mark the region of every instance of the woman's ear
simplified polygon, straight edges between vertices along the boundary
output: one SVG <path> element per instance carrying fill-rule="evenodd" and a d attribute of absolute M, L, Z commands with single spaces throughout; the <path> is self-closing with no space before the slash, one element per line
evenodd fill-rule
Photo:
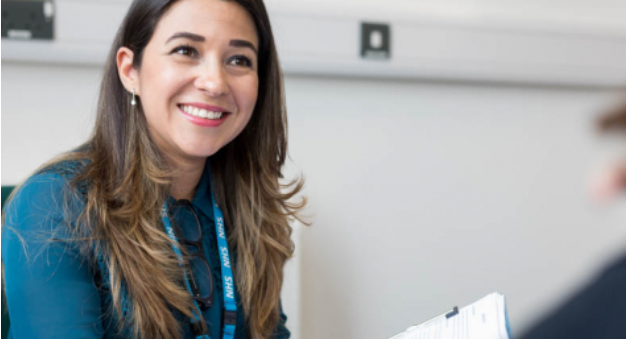
<path fill-rule="evenodd" d="M 135 90 L 136 95 L 140 95 L 141 90 L 139 86 L 138 71 L 133 67 L 133 63 L 134 55 L 133 51 L 126 47 L 120 47 L 117 52 L 116 58 L 118 73 L 123 85 L 129 93 Z"/>

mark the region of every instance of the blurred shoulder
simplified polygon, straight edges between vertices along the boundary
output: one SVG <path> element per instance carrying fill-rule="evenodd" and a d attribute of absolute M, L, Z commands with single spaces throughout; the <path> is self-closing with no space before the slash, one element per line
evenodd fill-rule
<path fill-rule="evenodd" d="M 573 295 L 556 310 L 520 338 L 527 339 L 551 339 L 555 338 L 586 339 L 590 338 L 601 339 L 615 339 L 624 337 L 626 310 L 626 292 L 624 288 L 626 281 L 625 257 L 621 256 L 614 261 L 596 279 Z"/>

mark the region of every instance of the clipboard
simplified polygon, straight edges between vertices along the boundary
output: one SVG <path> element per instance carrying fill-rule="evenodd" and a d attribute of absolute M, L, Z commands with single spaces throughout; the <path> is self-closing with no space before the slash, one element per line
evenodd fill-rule
<path fill-rule="evenodd" d="M 410 327 L 403 332 L 392 337 L 389 339 L 446 339 L 450 338 L 469 339 L 512 339 L 505 303 L 505 299 L 503 295 L 498 293 L 492 293 L 474 303 L 462 308 L 454 307 L 449 311 L 422 323 Z"/>

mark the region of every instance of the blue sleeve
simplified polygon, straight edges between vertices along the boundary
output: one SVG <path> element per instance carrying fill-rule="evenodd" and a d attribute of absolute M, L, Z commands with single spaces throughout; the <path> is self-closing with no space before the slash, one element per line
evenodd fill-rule
<path fill-rule="evenodd" d="M 49 173 L 34 175 L 22 186 L 5 208 L 5 222 L 2 229 L 2 260 L 4 265 L 6 297 L 9 314 L 11 320 L 10 333 L 13 338 L 82 339 L 103 338 L 101 303 L 99 292 L 93 281 L 93 273 L 87 262 L 83 261 L 75 246 L 68 242 L 65 224 L 63 195 L 68 186 L 67 180 L 56 174 Z"/>
<path fill-rule="evenodd" d="M 282 308 L 282 304 L 280 304 L 280 318 L 279 323 L 273 335 L 274 339 L 289 339 L 291 335 L 290 331 L 286 328 L 287 317 L 284 313 Z"/>

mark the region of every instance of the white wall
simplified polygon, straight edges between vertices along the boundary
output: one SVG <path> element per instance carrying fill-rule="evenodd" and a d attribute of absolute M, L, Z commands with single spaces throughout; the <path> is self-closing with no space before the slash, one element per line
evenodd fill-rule
<path fill-rule="evenodd" d="M 102 69 L 91 67 L 51 66 L 39 64 L 2 63 L 2 114 L 3 118 L 2 133 L 2 185 L 15 185 L 23 180 L 45 161 L 60 153 L 74 148 L 86 140 L 92 130 Z"/>
<path fill-rule="evenodd" d="M 288 77 L 287 88 L 290 127 L 291 154 L 296 169 L 305 173 L 314 226 L 301 232 L 302 338 L 387 338 L 411 324 L 440 314 L 457 305 L 462 306 L 495 290 L 507 295 L 513 330 L 518 332 L 571 290 L 599 263 L 623 247 L 625 206 L 595 207 L 588 198 L 586 182 L 595 168 L 606 156 L 624 154 L 624 149 L 594 136 L 592 125 L 594 114 L 613 101 L 612 95 L 603 91 L 557 88 L 492 87 L 475 85 L 319 79 Z"/>
<path fill-rule="evenodd" d="M 625 206 L 593 206 L 586 195 L 586 179 L 601 161 L 625 150 L 595 136 L 591 128 L 593 115 L 616 99 L 612 90 L 595 87 L 554 87 L 527 85 L 483 85 L 476 83 L 375 80 L 288 74 L 286 81 L 290 122 L 290 173 L 303 172 L 307 179 L 306 193 L 311 201 L 308 210 L 315 224 L 310 228 L 297 228 L 298 257 L 289 264 L 284 299 L 295 338 L 386 338 L 415 322 L 425 320 L 455 305 L 461 306 L 495 290 L 507 294 L 513 329 L 518 332 L 586 278 L 591 269 L 624 245 Z M 101 71 L 100 67 L 3 62 L 2 185 L 15 184 L 51 156 L 76 146 L 90 134 Z M 461 1 L 355 1 L 268 0 L 268 7 L 277 10 L 297 8 L 323 15 L 355 11 L 375 17 L 402 13 L 407 19 L 436 17 L 457 21 L 545 25 L 580 32 L 623 32 L 625 22 L 623 1 L 517 1 L 506 4 L 489 0 Z"/>

